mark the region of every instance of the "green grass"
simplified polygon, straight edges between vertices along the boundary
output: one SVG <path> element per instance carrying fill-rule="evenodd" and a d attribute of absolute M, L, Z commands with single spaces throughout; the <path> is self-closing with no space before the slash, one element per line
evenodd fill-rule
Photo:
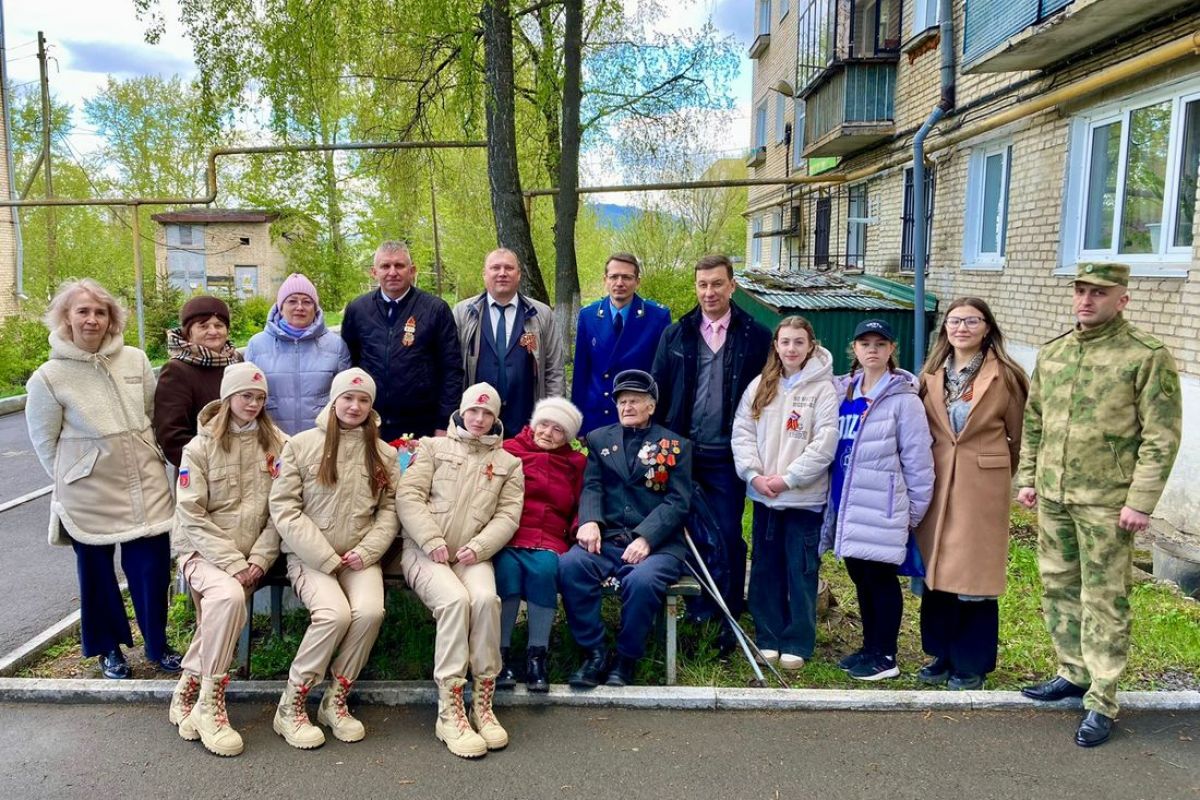
<path fill-rule="evenodd" d="M 1131 596 L 1134 620 L 1129 666 L 1120 688 L 1124 689 L 1200 688 L 1200 604 L 1183 597 L 1174 586 L 1150 582 L 1136 585 Z M 1032 514 L 1014 509 L 1007 591 L 1000 601 L 1000 649 L 997 670 L 988 678 L 989 689 L 1016 689 L 1030 681 L 1054 674 L 1055 662 L 1050 640 L 1043 626 Z M 899 679 L 870 685 L 851 680 L 835 665 L 838 658 L 860 646 L 861 630 L 853 586 L 842 564 L 827 554 L 822 566 L 821 577 L 828 582 L 832 605 L 819 619 L 815 657 L 800 671 L 790 676 L 791 686 L 803 688 L 922 688 L 914 676 L 927 658 L 920 650 L 919 601 L 906 591 L 898 657 L 903 673 Z M 374 680 L 428 680 L 432 673 L 435 627 L 430 612 L 409 592 L 388 592 L 386 621 L 362 677 Z M 680 619 L 679 684 L 703 686 L 747 686 L 754 674 L 740 653 L 723 660 L 718 657 L 719 627 L 712 623 L 698 626 Z M 282 637 L 271 633 L 267 615 L 255 616 L 251 677 L 258 679 L 284 678 L 305 630 L 308 612 L 298 609 L 285 613 Z M 555 623 L 549 665 L 552 682 L 562 683 L 577 664 L 579 658 L 561 611 Z M 195 615 L 185 596 L 176 596 L 169 613 L 168 638 L 182 652 L 190 642 Z M 666 678 L 663 635 L 657 631 L 651 638 L 646 658 L 639 665 L 637 680 L 645 684 L 662 684 Z M 56 673 L 54 662 L 78 662 L 78 639 L 59 644 L 23 674 L 43 676 Z M 602 612 L 610 630 L 615 630 L 619 615 L 618 601 L 606 597 Z M 519 624 L 514 634 L 513 653 L 524 653 L 525 625 Z M 745 629 L 753 630 L 748 614 L 742 621 Z"/>

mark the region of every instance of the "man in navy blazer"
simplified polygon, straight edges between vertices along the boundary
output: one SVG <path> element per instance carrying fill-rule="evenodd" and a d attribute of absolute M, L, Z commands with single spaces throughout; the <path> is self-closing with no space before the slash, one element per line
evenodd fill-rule
<path fill-rule="evenodd" d="M 578 319 L 571 399 L 584 415 L 581 436 L 599 427 L 617 422 L 616 408 L 610 395 L 614 376 L 627 369 L 650 371 L 661 334 L 670 324 L 670 311 L 664 306 L 636 294 L 640 283 L 640 263 L 631 253 L 618 252 L 611 255 L 605 265 L 605 284 L 609 295 L 581 309 Z"/>
<path fill-rule="evenodd" d="M 644 654 L 646 638 L 663 603 L 667 589 L 680 577 L 687 551 L 682 531 L 690 506 L 692 490 L 691 443 L 651 420 L 659 392 L 652 376 L 641 370 L 627 370 L 617 375 L 613 388 L 621 423 L 599 428 L 587 436 L 588 457 L 579 512 L 577 542 L 559 561 L 560 590 L 570 629 L 577 643 L 588 653 L 583 663 L 568 681 L 575 688 L 592 688 L 602 681 L 611 687 L 631 684 L 637 660 Z M 606 632 L 600 617 L 602 584 L 611 578 L 618 582 L 622 605 L 615 660 L 606 645 Z"/>

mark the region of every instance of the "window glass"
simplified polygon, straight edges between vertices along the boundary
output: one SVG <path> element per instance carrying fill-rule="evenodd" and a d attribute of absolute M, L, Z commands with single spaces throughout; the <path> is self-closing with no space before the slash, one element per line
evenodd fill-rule
<path fill-rule="evenodd" d="M 771 24 L 771 7 L 770 0 L 760 0 L 759 7 L 758 22 L 759 20 L 758 35 L 770 34 Z"/>
<path fill-rule="evenodd" d="M 1119 251 L 1123 253 L 1154 253 L 1159 252 L 1166 183 L 1166 167 L 1172 109 L 1172 102 L 1168 101 L 1134 110 L 1130 113 L 1128 151 L 1124 183 L 1121 235 Z"/>
<path fill-rule="evenodd" d="M 981 218 L 980 252 L 987 254 L 999 254 L 1002 249 L 1002 243 L 1004 204 L 1005 159 L 1003 153 L 995 153 L 984 158 L 983 191 Z"/>
<path fill-rule="evenodd" d="M 757 106 L 755 121 L 755 136 L 754 147 L 764 147 L 767 142 L 767 109 L 766 102 L 764 101 Z"/>
<path fill-rule="evenodd" d="M 794 99 L 794 117 L 792 139 L 793 165 L 797 167 L 801 166 L 803 161 L 802 153 L 804 146 L 804 133 L 806 114 L 805 101 L 798 99 Z"/>
<path fill-rule="evenodd" d="M 1085 209 L 1086 217 L 1083 246 L 1086 251 L 1111 248 L 1116 198 L 1116 188 L 1122 124 L 1119 120 L 1093 129 L 1089 165 L 1088 184 Z"/>
<path fill-rule="evenodd" d="M 846 268 L 860 269 L 864 267 L 865 259 L 867 224 L 866 220 L 869 214 L 867 184 L 858 184 L 849 188 L 848 195 Z"/>
<path fill-rule="evenodd" d="M 1183 119 L 1184 129 L 1178 189 L 1173 246 L 1178 247 L 1191 247 L 1193 243 L 1193 224 L 1196 207 L 1197 179 L 1200 172 L 1200 100 L 1187 103 L 1184 108 Z"/>

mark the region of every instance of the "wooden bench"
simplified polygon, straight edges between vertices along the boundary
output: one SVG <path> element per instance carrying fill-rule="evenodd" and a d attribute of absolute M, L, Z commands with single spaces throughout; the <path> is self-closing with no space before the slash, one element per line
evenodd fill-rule
<path fill-rule="evenodd" d="M 678 646 L 677 623 L 680 598 L 698 596 L 702 591 L 698 582 L 690 576 L 685 576 L 668 588 L 664 608 L 666 679 L 667 685 L 675 685 L 677 678 L 677 650 Z M 259 584 L 259 589 L 267 588 L 270 592 L 270 622 L 273 632 L 278 636 L 282 635 L 282 610 L 284 589 L 291 586 L 286 574 L 285 562 L 286 556 L 281 555 Z M 240 635 L 235 660 L 236 665 L 240 666 L 244 675 L 248 676 L 251 650 L 251 626 L 254 614 L 254 595 L 247 599 L 247 622 Z M 407 591 L 403 576 L 399 572 L 389 569 L 384 572 L 385 588 Z M 398 560 L 385 557 L 384 562 L 390 566 L 398 565 Z M 606 589 L 606 593 L 612 594 L 612 590 Z"/>

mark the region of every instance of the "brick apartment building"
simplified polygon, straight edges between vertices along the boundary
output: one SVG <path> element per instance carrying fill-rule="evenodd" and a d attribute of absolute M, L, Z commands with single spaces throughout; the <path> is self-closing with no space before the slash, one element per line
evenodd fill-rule
<path fill-rule="evenodd" d="M 259 296 L 273 298 L 286 275 L 286 257 L 270 237 L 270 226 L 279 215 L 259 210 L 229 209 L 195 209 L 154 214 L 151 218 L 163 227 L 162 236 L 156 238 L 156 274 L 159 282 L 165 282 L 186 292 L 224 292 L 242 297 Z"/>
<path fill-rule="evenodd" d="M 1038 346 L 1070 328 L 1070 278 L 1079 260 L 1128 262 L 1134 271 L 1127 317 L 1169 344 L 1183 375 L 1186 437 L 1156 522 L 1200 539 L 1200 247 L 1197 189 L 1200 153 L 1200 3 L 1166 0 L 1155 3 L 1097 0 L 953 0 L 956 103 L 927 141 L 928 289 L 942 301 L 973 294 L 989 301 L 1019 360 L 1031 368 Z M 939 100 L 940 34 L 937 0 L 756 0 L 755 19 L 751 177 L 818 173 L 830 183 L 751 188 L 747 213 L 747 264 L 752 268 L 783 271 L 826 270 L 900 277 L 913 274 L 912 139 Z M 967 135 L 1009 109 L 1058 89 L 1077 95 L 978 135 Z M 1085 92 L 1069 90 L 1119 64 L 1128 67 L 1128 75 Z M 1149 62 L 1156 47 L 1191 39 L 1191 54 Z M 939 148 L 949 136 L 963 140 Z"/>

